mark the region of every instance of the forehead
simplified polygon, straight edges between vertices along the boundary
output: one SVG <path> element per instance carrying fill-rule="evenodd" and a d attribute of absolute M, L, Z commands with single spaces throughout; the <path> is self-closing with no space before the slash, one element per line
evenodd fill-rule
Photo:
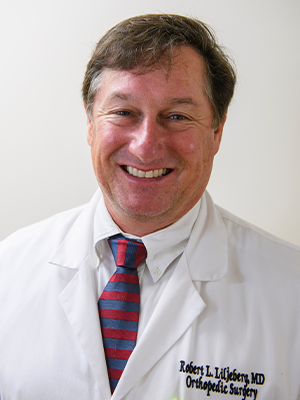
<path fill-rule="evenodd" d="M 100 85 L 97 96 L 113 96 L 117 93 L 125 92 L 128 94 L 138 92 L 146 91 L 148 95 L 155 94 L 160 97 L 168 94 L 172 96 L 178 97 L 206 95 L 206 72 L 205 63 L 201 56 L 190 46 L 180 46 L 174 54 L 171 62 L 158 63 L 151 67 L 146 67 L 140 66 L 128 71 L 124 70 L 120 70 L 104 69 L 101 74 Z"/>

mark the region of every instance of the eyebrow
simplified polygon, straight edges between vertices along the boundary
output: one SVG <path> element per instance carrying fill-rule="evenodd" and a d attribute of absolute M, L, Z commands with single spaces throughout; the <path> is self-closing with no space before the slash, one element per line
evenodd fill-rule
<path fill-rule="evenodd" d="M 170 103 L 173 104 L 187 104 L 197 107 L 197 103 L 190 97 L 177 97 L 179 98 L 174 98 L 170 99 Z M 135 99 L 135 96 L 129 93 L 114 92 L 110 97 L 110 100 L 118 99 L 126 101 Z"/>
<path fill-rule="evenodd" d="M 133 98 L 136 97 L 131 94 L 123 93 L 119 92 L 114 92 L 116 93 L 112 93 L 112 95 L 108 98 L 111 100 L 117 99 L 126 100 L 130 100 L 135 99 Z"/>
<path fill-rule="evenodd" d="M 178 104 L 189 104 L 194 106 L 197 107 L 197 103 L 190 97 L 178 97 L 180 98 L 175 98 L 171 100 L 171 103 Z"/>

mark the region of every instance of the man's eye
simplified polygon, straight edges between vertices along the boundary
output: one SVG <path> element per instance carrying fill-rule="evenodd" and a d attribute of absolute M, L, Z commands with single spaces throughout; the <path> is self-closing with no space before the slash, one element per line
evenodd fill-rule
<path fill-rule="evenodd" d="M 129 116 L 131 113 L 129 111 L 119 110 L 121 111 L 117 111 L 116 114 L 118 115 L 125 116 Z"/>
<path fill-rule="evenodd" d="M 171 115 L 170 118 L 173 120 L 183 120 L 186 118 L 182 115 L 178 114 L 173 114 L 175 115 Z"/>

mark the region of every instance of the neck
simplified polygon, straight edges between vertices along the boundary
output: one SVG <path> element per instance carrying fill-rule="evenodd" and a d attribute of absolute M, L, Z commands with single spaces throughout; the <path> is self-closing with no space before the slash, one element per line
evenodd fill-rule
<path fill-rule="evenodd" d="M 121 216 L 112 209 L 106 205 L 107 209 L 111 216 L 114 221 L 124 233 L 127 233 L 139 237 L 145 236 L 165 228 L 170 225 L 174 223 L 182 217 L 186 213 L 182 213 L 182 215 L 175 215 L 171 218 L 166 218 L 165 214 L 157 216 L 150 216 L 138 215 L 138 216 L 125 213 L 124 212 Z"/>

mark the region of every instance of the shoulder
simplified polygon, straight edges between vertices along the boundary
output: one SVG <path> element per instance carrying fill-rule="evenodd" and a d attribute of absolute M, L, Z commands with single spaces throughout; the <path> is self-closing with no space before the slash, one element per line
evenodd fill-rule
<path fill-rule="evenodd" d="M 50 251 L 61 242 L 71 227 L 85 208 L 85 204 L 80 206 L 57 214 L 38 222 L 20 229 L 7 237 L 7 238 L 0 242 L 0 259 L 3 259 L 3 256 L 8 256 L 11 252 L 11 256 L 20 256 L 20 252 L 24 251 L 28 252 L 33 248 L 44 247 L 42 248 L 48 247 Z"/>
<path fill-rule="evenodd" d="M 300 280 L 300 248 L 277 237 L 250 223 L 234 215 L 218 206 L 215 206 L 226 228 L 228 244 L 229 255 L 250 260 L 254 264 L 259 264 L 261 269 L 265 265 L 274 271 L 278 266 L 285 274 L 290 272 L 297 275 Z"/>
<path fill-rule="evenodd" d="M 281 247 L 286 247 L 299 254 L 300 254 L 300 247 L 297 246 L 285 241 L 258 227 L 229 212 L 221 207 L 216 205 L 215 206 L 225 225 L 228 231 L 235 231 L 235 233 L 239 233 L 239 232 L 247 237 L 251 237 L 265 241 Z"/>
<path fill-rule="evenodd" d="M 38 260 L 48 260 L 60 246 L 66 237 L 72 232 L 74 237 L 80 237 L 82 240 L 87 234 L 86 229 L 90 231 L 92 226 L 96 207 L 101 197 L 101 191 L 98 189 L 90 201 L 85 204 L 69 210 L 59 213 L 51 217 L 21 229 L 12 234 L 0 243 L 0 267 L 6 264 L 13 265 L 22 263 L 22 260 L 30 260 L 34 262 Z M 77 250 L 74 244 L 75 249 L 71 251 Z"/>

